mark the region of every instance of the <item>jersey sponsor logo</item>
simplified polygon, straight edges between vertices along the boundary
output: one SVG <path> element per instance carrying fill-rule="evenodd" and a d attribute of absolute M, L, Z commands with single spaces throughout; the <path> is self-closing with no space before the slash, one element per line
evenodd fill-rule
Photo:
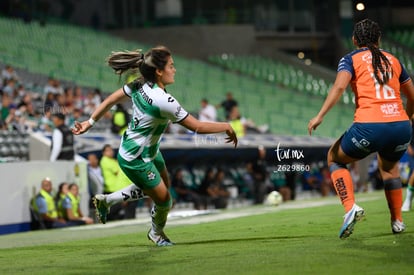
<path fill-rule="evenodd" d="M 394 152 L 398 152 L 407 150 L 408 147 L 410 143 L 405 143 L 407 144 L 399 145 L 395 148 Z"/>
<path fill-rule="evenodd" d="M 175 113 L 175 116 L 178 117 L 182 109 L 182 108 L 183 107 L 179 106 L 178 105 L 177 110 Z"/>
<path fill-rule="evenodd" d="M 381 110 L 382 113 L 388 116 L 399 116 L 400 114 L 399 108 L 397 103 L 394 103 L 390 104 L 383 104 L 380 106 Z"/>
<path fill-rule="evenodd" d="M 359 141 L 354 137 L 351 139 L 354 145 L 358 148 L 362 150 L 367 152 L 369 151 L 367 147 L 370 145 L 370 142 L 365 139 L 362 139 Z"/>
<path fill-rule="evenodd" d="M 368 52 L 363 55 L 362 55 L 361 59 L 365 62 L 369 64 L 373 63 L 372 62 L 372 55 L 370 51 L 368 51 Z"/>
<path fill-rule="evenodd" d="M 370 144 L 370 142 L 365 139 L 362 139 L 358 142 L 364 147 L 368 147 Z"/>
<path fill-rule="evenodd" d="M 361 59 L 368 64 L 372 64 L 372 55 L 370 51 L 368 51 L 368 52 L 363 55 L 362 55 Z M 384 54 L 386 58 L 387 58 L 391 65 L 392 64 L 393 64 L 392 56 L 385 54 Z"/>
<path fill-rule="evenodd" d="M 153 101 L 153 99 L 148 96 L 143 89 L 140 89 L 139 92 L 144 100 L 150 105 L 152 105 Z"/>

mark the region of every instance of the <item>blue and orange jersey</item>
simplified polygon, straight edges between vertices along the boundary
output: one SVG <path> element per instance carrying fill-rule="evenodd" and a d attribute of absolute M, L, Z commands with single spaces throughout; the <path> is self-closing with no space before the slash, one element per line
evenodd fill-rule
<path fill-rule="evenodd" d="M 342 58 L 339 63 L 337 72 L 346 71 L 352 75 L 351 84 L 352 89 L 355 95 L 356 109 L 354 116 L 354 122 L 388 122 L 408 120 L 402 101 L 400 91 L 400 87 L 410 82 L 411 79 L 403 66 L 397 58 L 388 52 L 381 50 L 390 62 L 392 70 L 388 72 L 391 76 L 387 83 L 381 86 L 375 78 L 372 63 L 372 55 L 368 48 L 362 48 L 353 51 Z"/>

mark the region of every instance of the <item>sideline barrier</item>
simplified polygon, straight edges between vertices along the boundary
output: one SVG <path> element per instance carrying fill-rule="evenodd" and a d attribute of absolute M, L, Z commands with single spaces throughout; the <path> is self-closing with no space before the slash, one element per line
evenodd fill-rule
<path fill-rule="evenodd" d="M 63 161 L 54 162 L 44 161 L 33 161 L 31 162 L 24 162 L 4 163 L 0 165 L 1 185 L 3 197 L 0 201 L 0 235 L 5 234 L 26 231 L 30 230 L 30 214 L 29 207 L 30 199 L 40 190 L 41 180 L 48 176 L 52 181 L 53 187 L 53 192 L 57 191 L 58 186 L 61 182 L 76 183 L 79 185 L 79 191 L 81 198 L 81 209 L 84 214 L 89 213 L 88 208 L 89 196 L 87 182 L 87 162 Z"/>

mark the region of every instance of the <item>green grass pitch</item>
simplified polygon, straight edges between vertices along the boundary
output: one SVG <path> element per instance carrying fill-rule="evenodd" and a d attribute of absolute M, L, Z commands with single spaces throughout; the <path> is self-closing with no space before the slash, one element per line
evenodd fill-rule
<path fill-rule="evenodd" d="M 412 259 L 414 254 L 414 212 L 404 213 L 407 230 L 401 235 L 392 235 L 386 201 L 382 192 L 357 195 L 357 201 L 366 210 L 366 218 L 355 226 L 354 234 L 346 240 L 340 240 L 337 235 L 342 222 L 343 211 L 338 199 L 333 197 L 321 199 L 287 203 L 275 208 L 260 206 L 229 210 L 209 216 L 237 214 L 247 211 L 252 215 L 215 221 L 186 224 L 186 218 L 167 227 L 166 232 L 171 239 L 177 243 L 174 247 L 156 247 L 147 240 L 146 232 L 150 223 L 120 226 L 103 225 L 81 230 L 57 230 L 14 234 L 0 237 L 0 274 L 228 274 L 414 274 L 414 263 Z"/>

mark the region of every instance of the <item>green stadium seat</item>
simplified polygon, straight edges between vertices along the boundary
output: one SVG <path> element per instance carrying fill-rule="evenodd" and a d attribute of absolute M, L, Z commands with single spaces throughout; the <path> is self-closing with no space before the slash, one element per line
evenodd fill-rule
<path fill-rule="evenodd" d="M 214 106 L 224 100 L 226 92 L 232 92 L 239 104 L 243 116 L 250 118 L 258 124 L 268 124 L 272 133 L 285 134 L 306 134 L 306 123 L 312 115 L 317 113 L 326 95 L 330 85 L 329 81 L 308 74 L 295 67 L 258 56 L 235 56 L 228 53 L 209 57 L 211 64 L 174 55 L 177 70 L 176 83 L 167 88 L 188 111 L 196 112 L 200 109 L 200 98 L 207 98 Z M 121 86 L 119 79 L 105 63 L 105 58 L 114 50 L 149 49 L 143 43 L 126 41 L 104 33 L 80 27 L 51 23 L 41 27 L 38 23 L 26 24 L 18 20 L 13 20 L 0 17 L 0 31 L 5 34 L 4 41 L 8 41 L 0 46 L 0 57 L 2 62 L 34 72 L 57 77 L 63 80 L 73 81 L 79 85 L 99 88 L 105 92 L 111 92 Z M 333 126 L 326 125 L 319 135 L 331 136 L 339 125 L 347 124 L 339 118 L 340 113 L 336 113 L 332 115 Z M 342 108 L 352 114 L 353 104 L 346 104 Z M 348 94 L 348 101 L 353 101 Z"/>

